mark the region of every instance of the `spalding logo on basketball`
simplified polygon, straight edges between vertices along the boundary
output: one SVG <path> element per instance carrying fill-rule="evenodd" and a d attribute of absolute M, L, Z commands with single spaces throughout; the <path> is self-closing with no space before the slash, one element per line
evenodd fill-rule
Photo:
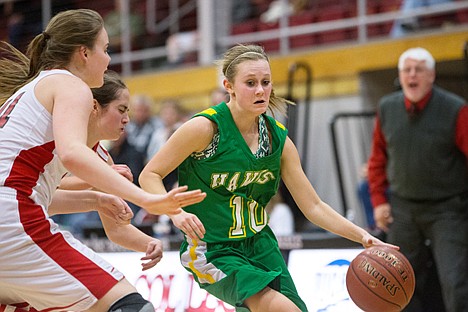
<path fill-rule="evenodd" d="M 349 266 L 346 277 L 346 285 L 349 294 L 354 303 L 360 308 L 367 312 L 393 312 L 401 311 L 410 301 L 415 289 L 415 277 L 413 269 L 406 257 L 398 251 L 384 246 L 374 246 L 366 249 L 355 257 Z"/>

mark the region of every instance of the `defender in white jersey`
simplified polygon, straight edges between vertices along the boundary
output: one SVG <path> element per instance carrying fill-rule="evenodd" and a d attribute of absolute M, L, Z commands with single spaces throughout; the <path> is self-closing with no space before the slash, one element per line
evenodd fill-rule
<path fill-rule="evenodd" d="M 61 211 L 62 207 L 96 205 L 100 201 L 93 191 L 55 191 L 66 169 L 98 189 L 136 203 L 152 213 L 179 213 L 181 207 L 201 201 L 206 196 L 199 191 L 183 192 L 187 189 L 182 187 L 170 192 L 167 196 L 158 196 L 145 192 L 120 175 L 102 161 L 87 145 L 88 125 L 93 106 L 93 101 L 90 87 L 100 87 L 103 82 L 103 76 L 110 59 L 107 53 L 108 39 L 100 15 L 92 10 L 82 9 L 62 12 L 53 17 L 45 31 L 34 38 L 29 47 L 27 58 L 7 43 L 3 43 L 0 65 L 0 171 L 0 207 L 2 214 L 0 222 L 0 303 L 6 305 L 29 303 L 34 310 L 61 311 L 154 311 L 154 307 L 137 293 L 135 289 L 118 271 L 76 240 L 66 232 L 61 232 L 48 216 L 50 212 L 56 213 Z"/>
<path fill-rule="evenodd" d="M 101 159 L 132 182 L 134 178 L 131 169 L 125 164 L 115 164 L 111 156 L 99 140 L 117 140 L 124 132 L 125 128 L 129 121 L 130 97 L 129 90 L 117 73 L 108 70 L 105 74 L 103 87 L 92 88 L 94 106 L 90 117 L 88 138 L 87 145 L 95 151 Z M 69 221 L 67 225 L 81 234 L 82 226 L 89 222 L 101 222 L 108 238 L 115 243 L 131 250 L 146 253 L 142 260 L 142 269 L 146 270 L 155 266 L 162 259 L 162 241 L 147 235 L 131 224 L 117 222 L 113 212 L 101 209 L 97 212 L 89 212 L 57 216 Z M 60 189 L 90 189 L 92 186 L 74 176 L 69 176 L 61 180 Z M 119 203 L 124 205 L 129 211 L 130 207 L 123 200 Z M 121 221 L 117 215 L 117 220 Z M 60 219 L 56 222 L 60 223 Z"/>

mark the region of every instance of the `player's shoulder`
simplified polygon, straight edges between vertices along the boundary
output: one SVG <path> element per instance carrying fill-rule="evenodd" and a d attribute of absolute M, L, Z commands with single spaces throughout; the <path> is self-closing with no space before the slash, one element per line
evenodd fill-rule
<path fill-rule="evenodd" d="M 208 117 L 213 116 L 218 114 L 218 109 L 217 111 L 216 107 L 209 107 L 199 112 L 194 115 L 195 117 L 198 116 L 203 116 Z"/>
<path fill-rule="evenodd" d="M 212 135 L 215 125 L 213 121 L 205 116 L 206 115 L 195 115 L 194 117 L 190 119 L 181 126 L 184 130 L 197 135 Z"/>
<path fill-rule="evenodd" d="M 287 131 L 287 129 L 285 125 L 278 120 L 273 117 L 269 115 L 263 114 L 264 118 L 270 122 L 273 125 L 282 131 Z"/>
<path fill-rule="evenodd" d="M 67 92 L 73 90 L 75 94 L 78 92 L 82 92 L 91 93 L 89 86 L 82 80 L 78 77 L 72 75 L 65 71 L 57 71 L 53 74 L 50 74 L 43 77 L 38 83 L 38 87 L 45 89 L 53 90 L 57 92 Z"/>
<path fill-rule="evenodd" d="M 92 96 L 91 90 L 87 84 L 79 78 L 64 71 L 57 71 L 53 74 L 48 74 L 43 77 L 38 77 L 40 78 L 35 87 L 35 94 L 40 103 L 45 106 L 48 111 L 52 112 L 53 107 L 59 98 L 66 99 L 63 103 L 69 103 L 72 99 L 79 100 L 87 99 L 91 102 Z"/>
<path fill-rule="evenodd" d="M 180 144 L 185 146 L 193 148 L 193 151 L 200 151 L 207 147 L 217 130 L 217 125 L 212 121 L 202 116 L 197 116 L 190 119 L 183 124 L 178 129 L 173 135 L 174 139 Z"/>

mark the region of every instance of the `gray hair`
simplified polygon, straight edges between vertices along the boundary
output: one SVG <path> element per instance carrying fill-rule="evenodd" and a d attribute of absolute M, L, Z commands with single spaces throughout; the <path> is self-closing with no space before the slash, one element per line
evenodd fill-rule
<path fill-rule="evenodd" d="M 419 61 L 424 61 L 428 69 L 434 69 L 435 67 L 435 61 L 433 57 L 430 53 L 430 52 L 423 48 L 419 47 L 415 48 L 412 48 L 407 50 L 400 56 L 398 64 L 398 69 L 402 71 L 404 64 L 405 60 L 410 58 Z"/>

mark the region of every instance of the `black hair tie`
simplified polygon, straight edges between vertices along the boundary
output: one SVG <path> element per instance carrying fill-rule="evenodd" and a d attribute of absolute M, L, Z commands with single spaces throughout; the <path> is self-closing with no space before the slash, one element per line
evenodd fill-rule
<path fill-rule="evenodd" d="M 44 31 L 42 32 L 43 40 L 41 44 L 43 50 L 44 49 L 45 49 L 47 45 L 47 41 L 50 39 L 50 35 L 46 32 Z"/>

